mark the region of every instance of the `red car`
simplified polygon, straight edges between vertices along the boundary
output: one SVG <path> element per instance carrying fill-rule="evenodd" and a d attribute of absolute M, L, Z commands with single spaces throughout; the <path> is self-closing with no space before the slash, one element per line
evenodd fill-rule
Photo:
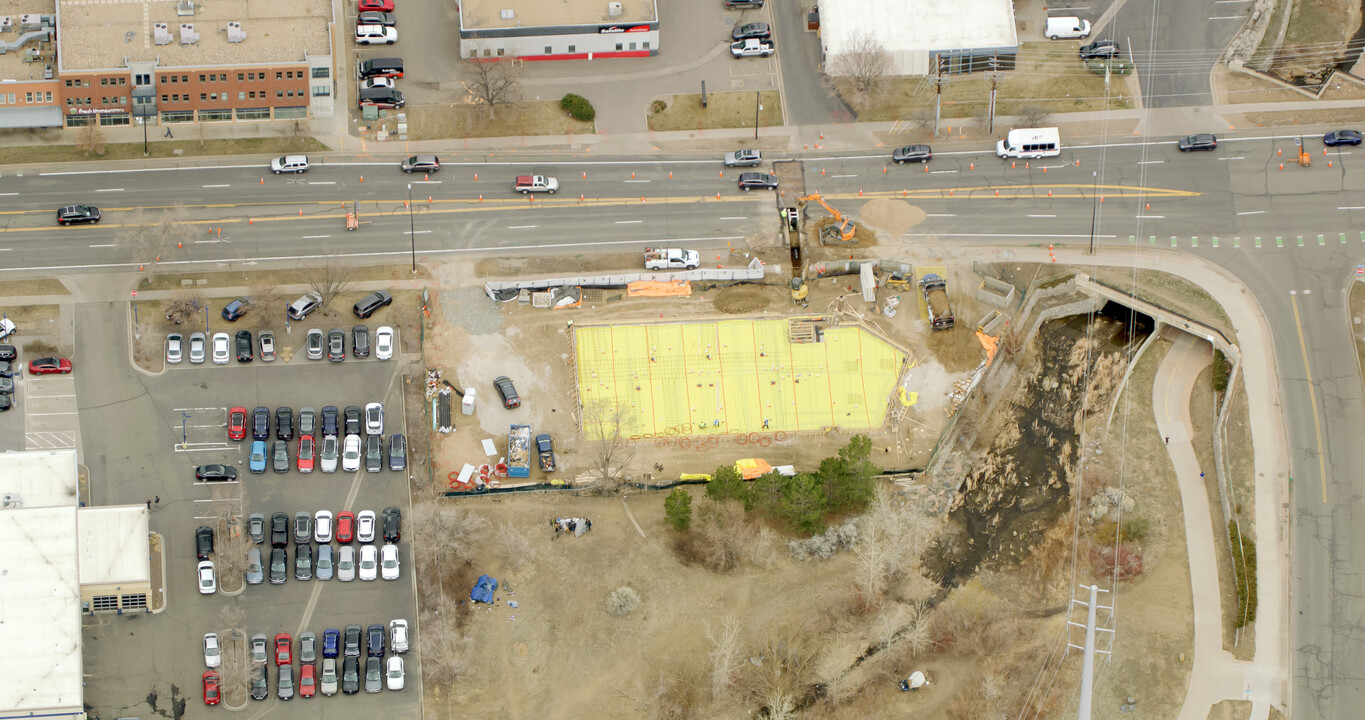
<path fill-rule="evenodd" d="M 289 665 L 292 663 L 291 648 L 291 638 L 289 634 L 285 633 L 280 633 L 275 636 L 275 648 L 276 662 L 277 666 Z"/>
<path fill-rule="evenodd" d="M 315 450 L 314 440 L 311 435 L 301 435 L 299 439 L 297 457 L 297 471 L 302 472 L 309 473 L 313 471 Z"/>
<path fill-rule="evenodd" d="M 300 677 L 298 688 L 300 697 L 309 698 L 315 695 L 316 689 L 315 666 L 310 663 L 302 663 Z"/>
<path fill-rule="evenodd" d="M 246 433 L 246 424 L 247 412 L 244 407 L 234 407 L 230 409 L 229 420 L 228 435 L 231 440 L 244 440 Z"/>
<path fill-rule="evenodd" d="M 340 543 L 352 543 L 353 537 L 355 522 L 355 515 L 350 511 L 341 511 L 337 516 L 336 520 L 335 539 Z"/>
<path fill-rule="evenodd" d="M 32 360 L 29 365 L 29 373 L 34 375 L 49 374 L 69 374 L 72 370 L 72 364 L 70 360 L 64 358 L 47 357 Z"/>
<path fill-rule="evenodd" d="M 370 11 L 394 12 L 394 4 L 393 0 L 358 0 L 358 11 L 363 12 Z"/>
<path fill-rule="evenodd" d="M 214 670 L 209 670 L 203 673 L 203 697 L 205 705 L 218 705 L 221 699 L 220 690 L 220 677 L 218 672 Z"/>

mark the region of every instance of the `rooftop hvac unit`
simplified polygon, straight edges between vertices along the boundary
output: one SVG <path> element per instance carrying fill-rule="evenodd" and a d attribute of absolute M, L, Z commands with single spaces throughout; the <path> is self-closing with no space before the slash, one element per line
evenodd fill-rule
<path fill-rule="evenodd" d="M 502 9 L 500 12 L 500 18 L 503 20 L 511 20 L 515 17 L 513 9 Z"/>
<path fill-rule="evenodd" d="M 179 0 L 177 7 L 177 12 L 178 16 L 193 16 L 195 13 L 195 5 L 194 0 Z"/>
<path fill-rule="evenodd" d="M 196 44 L 199 40 L 201 36 L 196 32 L 192 23 L 180 23 L 180 45 Z"/>
<path fill-rule="evenodd" d="M 10 16 L 0 16 L 0 32 L 13 32 L 13 18 Z"/>
<path fill-rule="evenodd" d="M 21 32 L 29 32 L 41 30 L 45 24 L 51 24 L 51 16 L 45 16 L 37 14 L 25 14 L 20 16 Z"/>
<path fill-rule="evenodd" d="M 166 23 L 154 23 L 154 41 L 155 45 L 169 45 L 173 40 L 173 36 L 169 30 L 169 25 Z"/>
<path fill-rule="evenodd" d="M 620 2 L 608 2 L 608 17 L 617 17 L 621 16 L 623 12 L 622 3 Z"/>
<path fill-rule="evenodd" d="M 241 43 L 246 39 L 246 35 L 239 22 L 228 22 L 226 30 L 229 43 Z"/>
<path fill-rule="evenodd" d="M 17 493 L 5 493 L 0 498 L 0 508 L 7 509 L 18 508 L 23 506 L 23 498 Z"/>

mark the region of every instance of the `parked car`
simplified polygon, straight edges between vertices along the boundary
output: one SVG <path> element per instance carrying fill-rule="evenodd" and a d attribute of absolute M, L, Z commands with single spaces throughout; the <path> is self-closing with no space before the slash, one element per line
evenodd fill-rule
<path fill-rule="evenodd" d="M 383 657 L 386 653 L 385 649 L 387 637 L 385 627 L 380 624 L 372 624 L 367 627 L 366 634 L 366 640 L 367 656 L 372 657 Z"/>
<path fill-rule="evenodd" d="M 384 408 L 382 403 L 367 403 L 364 409 L 364 413 L 365 431 L 367 435 L 382 435 L 384 424 Z"/>
<path fill-rule="evenodd" d="M 357 514 L 357 522 L 356 541 L 363 543 L 368 543 L 374 541 L 376 530 L 376 515 L 374 511 L 364 510 Z"/>
<path fill-rule="evenodd" d="M 359 12 L 357 18 L 357 24 L 362 24 L 392 26 L 396 26 L 397 22 L 396 16 L 393 12 L 372 11 Z"/>
<path fill-rule="evenodd" d="M 389 440 L 388 449 L 388 463 L 390 471 L 401 471 L 405 469 L 406 465 L 406 440 L 403 434 L 393 434 Z"/>
<path fill-rule="evenodd" d="M 101 213 L 97 207 L 86 205 L 72 205 L 60 208 L 57 212 L 56 218 L 59 225 L 64 226 L 78 224 L 97 224 L 101 218 Z"/>
<path fill-rule="evenodd" d="M 203 649 L 205 664 L 208 669 L 220 667 L 222 658 L 218 635 L 215 633 L 206 633 L 203 637 Z"/>
<path fill-rule="evenodd" d="M 212 337 L 212 360 L 213 364 L 227 364 L 230 359 L 230 340 L 227 333 L 215 333 Z"/>
<path fill-rule="evenodd" d="M 383 467 L 383 459 L 382 436 L 370 435 L 365 437 L 365 457 L 366 471 L 372 473 L 376 473 L 381 471 Z"/>
<path fill-rule="evenodd" d="M 342 690 L 344 694 L 352 695 L 359 692 L 359 665 L 358 658 L 354 657 L 345 657 L 343 664 L 343 669 L 341 681 Z"/>
<path fill-rule="evenodd" d="M 261 584 L 264 579 L 264 569 L 262 559 L 262 554 L 260 548 L 251 548 L 248 552 L 248 565 L 245 574 L 247 584 L 256 585 Z"/>
<path fill-rule="evenodd" d="M 214 563 L 209 560 L 201 560 L 197 566 L 197 581 L 200 594 L 208 595 L 216 593 L 216 576 Z"/>
<path fill-rule="evenodd" d="M 339 454 L 339 443 L 336 435 L 325 435 L 322 442 L 321 449 L 318 455 L 320 468 L 323 473 L 334 473 L 337 469 Z"/>
<path fill-rule="evenodd" d="M 287 442 L 282 440 L 276 440 L 273 442 L 272 455 L 272 470 L 277 473 L 285 473 L 289 471 L 289 455 Z"/>
<path fill-rule="evenodd" d="M 203 686 L 203 700 L 206 705 L 217 705 L 221 702 L 220 687 L 220 677 L 218 672 L 214 670 L 207 670 L 202 674 Z"/>
<path fill-rule="evenodd" d="M 320 510 L 316 512 L 314 519 L 314 541 L 321 544 L 328 543 L 332 541 L 333 523 L 333 512 L 325 510 Z"/>
<path fill-rule="evenodd" d="M 730 50 L 732 56 L 736 58 L 757 57 L 770 57 L 775 51 L 775 45 L 770 39 L 764 40 L 752 38 L 731 43 Z"/>
<path fill-rule="evenodd" d="M 732 30 L 731 36 L 733 41 L 739 41 L 751 38 L 763 39 L 767 39 L 771 37 L 771 30 L 767 23 L 756 22 L 740 25 L 736 25 Z"/>
<path fill-rule="evenodd" d="M 262 361 L 266 362 L 270 362 L 275 360 L 277 356 L 273 331 L 268 330 L 258 333 L 258 342 Z"/>
<path fill-rule="evenodd" d="M 247 412 L 245 408 L 240 406 L 229 409 L 228 428 L 228 435 L 229 439 L 239 441 L 245 439 L 246 433 Z"/>
<path fill-rule="evenodd" d="M 358 0 L 358 12 L 371 11 L 393 12 L 394 8 L 394 0 Z"/>
<path fill-rule="evenodd" d="M 396 506 L 388 506 L 383 511 L 383 538 L 386 543 L 398 543 L 401 538 L 401 511 Z"/>
<path fill-rule="evenodd" d="M 276 409 L 275 415 L 276 431 L 276 437 L 280 440 L 288 440 L 292 439 L 294 434 L 293 421 L 293 412 L 291 408 L 287 407 L 281 407 Z"/>
<path fill-rule="evenodd" d="M 262 440 L 254 440 L 251 445 L 250 449 L 248 467 L 251 472 L 257 474 L 263 473 L 266 468 L 266 443 Z"/>
<path fill-rule="evenodd" d="M 324 338 L 321 329 L 309 329 L 306 335 L 306 354 L 308 359 L 313 360 L 318 360 L 322 359 L 324 352 Z"/>
<path fill-rule="evenodd" d="M 267 670 L 266 666 L 262 664 L 253 667 L 250 691 L 252 699 L 258 701 L 265 700 L 268 695 L 268 683 Z"/>
<path fill-rule="evenodd" d="M 313 553 L 311 544 L 306 543 L 295 546 L 296 555 L 295 558 L 295 579 L 301 581 L 306 581 L 312 579 L 313 573 Z"/>
<path fill-rule="evenodd" d="M 308 160 L 306 155 L 286 155 L 271 160 L 270 164 L 270 168 L 273 173 L 278 175 L 285 172 L 294 173 L 301 173 L 306 172 L 309 168 Z"/>
<path fill-rule="evenodd" d="M 263 514 L 259 513 L 253 513 L 249 516 L 248 523 L 248 533 L 253 542 L 257 544 L 262 544 L 265 539 L 265 518 Z"/>
<path fill-rule="evenodd" d="M 349 543 L 353 541 L 354 533 L 355 515 L 350 511 L 342 511 L 337 514 L 335 538 L 338 543 Z"/>
<path fill-rule="evenodd" d="M 328 360 L 334 362 L 341 362 L 345 360 L 345 333 L 340 329 L 333 328 L 328 334 Z"/>
<path fill-rule="evenodd" d="M 387 690 L 393 691 L 402 690 L 404 686 L 404 662 L 402 657 L 395 655 L 389 657 L 386 662 L 387 666 L 386 681 Z"/>
<path fill-rule="evenodd" d="M 251 362 L 254 358 L 253 340 L 251 332 L 247 330 L 239 330 L 235 336 L 236 358 L 239 363 L 244 363 Z"/>
<path fill-rule="evenodd" d="M 440 170 L 440 162 L 438 157 L 434 155 L 414 155 L 404 159 L 400 165 L 401 169 L 406 173 L 420 172 L 427 173 L 434 173 Z"/>
<path fill-rule="evenodd" d="M 334 571 L 333 550 L 331 544 L 320 544 L 317 549 L 314 572 L 317 579 L 325 581 L 333 578 Z"/>
<path fill-rule="evenodd" d="M 361 652 L 362 634 L 363 631 L 360 625 L 351 624 L 346 626 L 344 632 L 344 657 L 359 657 Z"/>
<path fill-rule="evenodd" d="M 292 664 L 292 639 L 288 633 L 280 633 L 275 636 L 274 641 L 275 664 L 278 666 Z"/>
<path fill-rule="evenodd" d="M 298 686 L 299 697 L 308 698 L 314 697 L 316 689 L 316 670 L 315 665 L 308 663 L 304 663 L 300 665 L 300 674 Z"/>
<path fill-rule="evenodd" d="M 297 470 L 302 473 L 311 473 L 314 468 L 314 454 L 315 450 L 313 437 L 310 435 L 300 435 L 299 439 L 296 463 Z"/>
<path fill-rule="evenodd" d="M 321 306 L 322 302 L 321 294 L 315 292 L 309 292 L 297 299 L 287 307 L 287 313 L 288 317 L 294 320 L 301 320 Z"/>
<path fill-rule="evenodd" d="M 72 363 L 69 359 L 53 357 L 46 357 L 35 359 L 30 361 L 28 368 L 29 374 L 34 375 L 59 374 L 67 374 L 71 373 L 73 368 Z"/>
<path fill-rule="evenodd" d="M 359 435 L 349 434 L 345 439 L 341 459 L 342 470 L 345 472 L 354 472 L 359 470 L 360 465 L 361 441 Z"/>
<path fill-rule="evenodd" d="M 1362 133 L 1353 129 L 1340 129 L 1326 133 L 1323 138 L 1324 144 L 1330 147 L 1334 147 L 1344 145 L 1357 146 L 1362 143 Z"/>
<path fill-rule="evenodd" d="M 312 538 L 312 517 L 307 511 L 300 511 L 295 513 L 293 521 L 293 539 L 295 544 L 308 544 Z"/>
<path fill-rule="evenodd" d="M 269 580 L 271 584 L 282 584 L 286 582 L 287 576 L 287 561 L 286 550 L 282 547 L 274 547 L 271 552 L 271 559 L 269 571 Z"/>
<path fill-rule="evenodd" d="M 1199 150 L 1204 151 L 1216 150 L 1217 144 L 1216 136 L 1210 133 L 1199 133 L 1182 137 L 1178 142 L 1178 147 L 1180 151 L 1187 152 Z"/>
<path fill-rule="evenodd" d="M 251 659 L 254 664 L 263 665 L 267 662 L 268 654 L 268 639 L 266 635 L 259 633 L 252 635 L 250 645 L 250 649 Z"/>
<path fill-rule="evenodd" d="M 205 361 L 206 349 L 206 335 L 202 332 L 196 332 L 191 334 L 189 344 L 189 359 L 192 364 L 201 364 Z"/>
<path fill-rule="evenodd" d="M 1121 52 L 1121 48 L 1117 42 L 1108 40 L 1099 40 L 1080 47 L 1078 54 L 1080 60 L 1103 59 L 1112 58 L 1118 56 Z"/>
<path fill-rule="evenodd" d="M 360 358 L 369 356 L 370 352 L 369 328 L 364 325 L 355 325 L 352 330 L 352 352 L 354 357 Z"/>
<path fill-rule="evenodd" d="M 339 655 L 340 641 L 340 631 L 333 629 L 324 630 L 323 653 L 324 658 L 334 658 Z"/>
<path fill-rule="evenodd" d="M 353 307 L 353 314 L 357 317 L 363 319 L 369 318 L 376 311 L 391 304 L 393 300 L 392 295 L 389 291 L 381 290 L 371 293 L 360 300 Z"/>
<path fill-rule="evenodd" d="M 902 164 L 910 162 L 928 163 L 933 157 L 931 146 L 924 144 L 915 144 L 901 147 L 893 151 L 892 160 L 897 164 Z"/>
<path fill-rule="evenodd" d="M 380 548 L 380 568 L 382 580 L 395 580 L 399 579 L 400 571 L 400 563 L 398 553 L 398 546 L 391 544 L 386 544 Z"/>
<path fill-rule="evenodd" d="M 197 480 L 205 482 L 218 481 L 230 481 L 237 479 L 237 473 L 236 469 L 230 466 L 221 464 L 206 464 L 196 466 L 195 475 Z"/>
<path fill-rule="evenodd" d="M 0 361 L 11 362 L 17 359 L 18 354 L 15 346 L 11 344 L 0 344 Z"/>
<path fill-rule="evenodd" d="M 182 348 L 184 347 L 183 336 L 179 333 L 171 333 L 167 335 L 166 352 L 166 362 L 169 364 L 178 364 L 182 362 L 184 353 Z"/>
<path fill-rule="evenodd" d="M 543 473 L 550 473 L 554 472 L 556 465 L 556 461 L 552 436 L 548 433 L 541 433 L 535 436 L 536 451 L 538 456 L 540 468 Z"/>
<path fill-rule="evenodd" d="M 301 407 L 297 419 L 297 431 L 299 435 L 305 435 L 316 436 L 317 417 L 316 412 L 312 407 Z"/>
<path fill-rule="evenodd" d="M 748 191 L 756 188 L 761 189 L 776 189 L 778 186 L 778 179 L 776 174 L 755 172 L 747 172 L 739 174 L 738 183 L 738 187 L 743 190 Z"/>
<path fill-rule="evenodd" d="M 322 662 L 319 683 L 319 689 L 324 696 L 331 696 L 337 693 L 339 679 L 335 657 L 327 657 Z"/>
<path fill-rule="evenodd" d="M 506 376 L 498 376 L 493 382 L 505 408 L 510 409 L 515 408 L 520 406 L 521 400 L 511 380 Z"/>
<path fill-rule="evenodd" d="M 727 167 L 751 167 L 760 165 L 762 161 L 761 152 L 756 149 L 742 149 L 725 154 L 724 165 Z"/>
<path fill-rule="evenodd" d="M 272 547 L 285 547 L 288 543 L 289 519 L 286 513 L 282 512 L 277 512 L 272 515 L 271 522 L 271 541 Z"/>
<path fill-rule="evenodd" d="M 324 406 L 322 409 L 322 434 L 325 436 L 335 436 L 339 434 L 339 413 L 337 407 L 333 406 Z"/>
<path fill-rule="evenodd" d="M 234 322 L 239 319 L 247 313 L 251 305 L 251 299 L 247 297 L 239 297 L 226 305 L 220 314 L 223 319 L 230 322 Z"/>
<path fill-rule="evenodd" d="M 378 360 L 389 360 L 393 357 L 394 332 L 392 328 L 387 326 L 381 326 L 376 330 L 375 337 L 375 355 Z"/>
<path fill-rule="evenodd" d="M 344 421 L 344 434 L 348 435 L 361 433 L 362 416 L 363 412 L 361 408 L 355 405 L 346 407 L 343 413 Z"/>
<path fill-rule="evenodd" d="M 338 548 L 336 566 L 336 576 L 339 581 L 344 582 L 350 582 L 354 580 L 356 572 L 355 559 L 355 548 L 349 545 L 344 545 Z"/>
<path fill-rule="evenodd" d="M 394 619 L 390 621 L 389 629 L 390 631 L 390 647 L 394 653 L 405 653 L 409 650 L 408 631 L 408 622 L 404 619 Z"/>
<path fill-rule="evenodd" d="M 358 574 L 360 581 L 372 581 L 376 579 L 378 574 L 378 549 L 371 544 L 361 545 L 359 556 Z"/>
<path fill-rule="evenodd" d="M 391 45 L 397 42 L 398 34 L 396 27 L 380 25 L 356 25 L 354 38 L 357 45 Z"/>
<path fill-rule="evenodd" d="M 208 560 L 212 555 L 214 551 L 214 531 L 211 527 L 205 526 L 201 526 L 196 529 L 195 535 L 196 541 L 196 556 L 198 560 Z"/>
<path fill-rule="evenodd" d="M 293 698 L 295 689 L 294 684 L 294 669 L 292 665 L 287 665 L 278 667 L 278 690 L 277 694 L 280 700 L 289 700 Z"/>
<path fill-rule="evenodd" d="M 262 440 L 269 439 L 270 435 L 270 413 L 268 408 L 260 406 L 256 406 L 252 412 L 252 437 L 256 440 Z"/>
<path fill-rule="evenodd" d="M 366 659 L 365 670 L 365 693 L 377 693 L 381 691 L 382 687 L 382 657 L 371 656 Z"/>

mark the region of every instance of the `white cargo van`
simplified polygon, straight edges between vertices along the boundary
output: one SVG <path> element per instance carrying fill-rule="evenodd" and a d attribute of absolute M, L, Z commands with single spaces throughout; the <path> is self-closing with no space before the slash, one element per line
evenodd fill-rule
<path fill-rule="evenodd" d="M 998 141 L 996 153 L 1001 159 L 1009 157 L 1024 159 L 1033 159 L 1060 155 L 1061 147 L 1058 129 L 1054 128 L 1032 128 L 1011 130 L 1004 140 Z"/>
<path fill-rule="evenodd" d="M 1045 36 L 1053 40 L 1064 38 L 1069 39 L 1076 39 L 1085 38 L 1090 34 L 1091 28 L 1089 21 L 1074 17 L 1050 17 L 1046 19 Z"/>

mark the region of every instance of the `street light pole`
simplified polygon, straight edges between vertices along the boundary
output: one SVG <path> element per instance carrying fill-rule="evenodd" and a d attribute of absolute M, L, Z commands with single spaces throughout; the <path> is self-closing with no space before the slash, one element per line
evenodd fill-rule
<path fill-rule="evenodd" d="M 761 91 L 756 91 L 756 106 L 755 111 L 754 134 L 755 141 L 759 136 L 759 116 L 761 108 Z"/>
<path fill-rule="evenodd" d="M 143 125 L 144 133 L 144 157 L 149 156 L 147 128 L 147 117 L 144 115 L 141 116 L 141 124 Z"/>
<path fill-rule="evenodd" d="M 415 227 L 413 218 L 413 214 L 411 189 L 411 183 L 407 183 L 408 197 L 408 205 L 410 221 L 410 235 L 412 258 L 412 273 L 415 275 L 417 271 L 416 267 L 415 244 Z"/>

